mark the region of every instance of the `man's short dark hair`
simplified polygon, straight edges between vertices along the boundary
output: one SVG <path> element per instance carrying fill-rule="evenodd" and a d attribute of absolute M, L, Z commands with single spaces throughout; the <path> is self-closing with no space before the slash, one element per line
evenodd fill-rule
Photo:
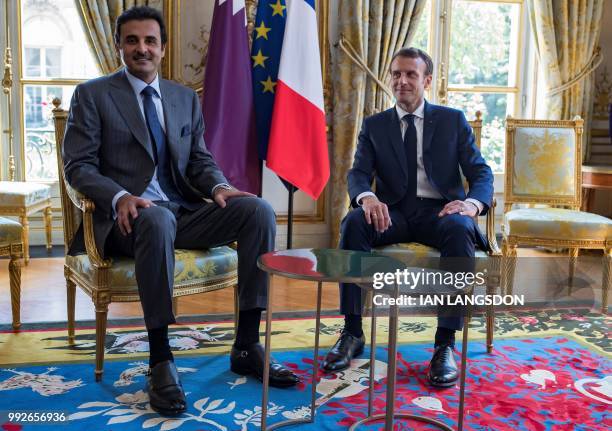
<path fill-rule="evenodd" d="M 393 54 L 391 61 L 391 65 L 397 57 L 412 58 L 420 58 L 424 61 L 426 66 L 425 75 L 427 76 L 433 74 L 433 61 L 431 57 L 424 51 L 420 49 L 413 47 L 406 48 L 402 48 Z"/>
<path fill-rule="evenodd" d="M 119 45 L 121 36 L 121 26 L 128 21 L 137 20 L 141 21 L 144 20 L 152 19 L 158 22 L 160 29 L 161 41 L 164 46 L 167 42 L 167 36 L 166 27 L 162 15 L 158 10 L 148 6 L 134 6 L 124 11 L 116 20 L 114 37 L 116 45 Z"/>

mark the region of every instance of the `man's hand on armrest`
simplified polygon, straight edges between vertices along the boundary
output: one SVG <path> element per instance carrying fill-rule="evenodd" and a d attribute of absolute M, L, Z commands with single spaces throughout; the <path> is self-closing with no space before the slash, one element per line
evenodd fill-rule
<path fill-rule="evenodd" d="M 123 235 L 127 235 L 131 233 L 131 222 L 138 217 L 138 208 L 148 208 L 155 205 L 152 201 L 131 195 L 128 193 L 120 197 L 117 202 L 116 205 L 117 222 L 120 230 Z"/>

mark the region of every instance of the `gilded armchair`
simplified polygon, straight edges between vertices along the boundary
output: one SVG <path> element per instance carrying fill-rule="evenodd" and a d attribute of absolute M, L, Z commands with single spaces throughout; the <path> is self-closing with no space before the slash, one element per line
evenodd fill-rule
<path fill-rule="evenodd" d="M 133 302 L 139 300 L 133 259 L 122 257 L 104 259 L 95 244 L 92 215 L 95 207 L 93 201 L 76 191 L 65 181 L 61 151 L 68 112 L 60 108 L 60 100 L 55 98 L 53 111 L 58 159 L 58 171 L 61 177 L 60 184 L 65 244 L 67 250 L 82 221 L 85 239 L 86 254 L 73 256 L 67 254 L 64 269 L 67 286 L 68 330 L 69 343 L 74 343 L 75 325 L 75 297 L 77 284 L 94 302 L 96 314 L 96 338 L 95 371 L 96 382 L 102 379 L 108 306 L 112 302 Z M 209 292 L 230 287 L 234 288 L 234 314 L 236 319 L 237 313 L 237 253 L 233 248 L 225 246 L 202 250 L 175 250 L 175 267 L 173 297 L 176 315 L 176 298 L 181 296 Z"/>
<path fill-rule="evenodd" d="M 494 294 L 499 285 L 501 252 L 497 244 L 494 227 L 496 202 L 495 198 L 486 216 L 486 233 L 491 251 L 476 250 L 476 271 L 486 272 L 486 278 L 485 282 L 487 294 Z M 375 251 L 395 258 L 411 266 L 429 267 L 437 265 L 440 259 L 440 253 L 437 249 L 415 242 L 401 243 L 375 248 Z M 493 349 L 494 315 L 494 306 L 488 305 L 486 311 L 486 338 L 487 352 L 491 353 Z M 475 120 L 469 121 L 474 133 L 476 145 L 480 148 L 481 142 L 482 120 L 480 111 L 477 111 Z"/>
<path fill-rule="evenodd" d="M 512 289 L 518 246 L 543 246 L 569 249 L 569 280 L 571 285 L 574 275 L 576 259 L 579 249 L 603 249 L 602 312 L 607 312 L 607 295 L 611 284 L 612 246 L 612 220 L 598 215 L 580 211 L 581 197 L 581 144 L 583 133 L 583 121 L 580 117 L 567 121 L 513 119 L 509 116 L 506 123 L 506 168 L 504 216 L 502 226 L 503 239 L 502 248 L 502 285 L 505 292 L 510 293 Z M 514 204 L 531 204 L 528 208 L 511 209 Z M 542 204 L 553 207 L 534 208 L 532 204 Z"/>
<path fill-rule="evenodd" d="M 21 282 L 21 262 L 24 252 L 24 248 L 22 240 L 23 230 L 22 225 L 12 220 L 0 217 L 0 256 L 9 256 L 9 276 L 12 316 L 12 327 L 17 330 L 20 326 L 20 304 Z"/>

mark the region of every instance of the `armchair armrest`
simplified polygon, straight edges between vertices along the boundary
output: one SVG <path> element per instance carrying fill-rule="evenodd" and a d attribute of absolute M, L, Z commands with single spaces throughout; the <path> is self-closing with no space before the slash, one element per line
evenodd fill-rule
<path fill-rule="evenodd" d="M 73 188 L 64 179 L 64 185 L 68 196 L 73 204 L 83 212 L 83 229 L 86 252 L 90 261 L 95 267 L 102 268 L 109 268 L 112 264 L 112 259 L 103 259 L 101 254 L 97 248 L 95 240 L 93 221 L 93 213 L 95 209 L 95 205 L 93 201 Z"/>
<path fill-rule="evenodd" d="M 497 202 L 494 197 L 492 203 L 486 216 L 486 234 L 490 249 L 491 249 L 490 254 L 493 255 L 501 255 L 501 251 L 497 243 L 495 232 L 495 210 Z"/>
<path fill-rule="evenodd" d="M 101 254 L 97 248 L 95 238 L 93 224 L 93 214 L 95 207 L 94 201 L 84 197 L 81 200 L 81 205 L 80 207 L 83 212 L 83 221 L 84 239 L 86 251 L 91 263 L 98 268 L 110 268 L 112 264 L 112 259 L 103 259 Z"/>
<path fill-rule="evenodd" d="M 87 197 L 73 188 L 64 180 L 64 184 L 66 189 L 66 193 L 73 204 L 79 209 L 84 212 L 85 211 L 83 201 L 85 200 L 89 200 Z"/>

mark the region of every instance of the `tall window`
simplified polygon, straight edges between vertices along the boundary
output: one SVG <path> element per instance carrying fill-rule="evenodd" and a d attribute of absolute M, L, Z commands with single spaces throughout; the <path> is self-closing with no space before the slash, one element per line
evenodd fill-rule
<path fill-rule="evenodd" d="M 67 108 L 75 86 L 80 82 L 99 75 L 95 62 L 86 41 L 74 0 L 20 0 L 21 25 L 20 30 L 21 49 L 20 80 L 22 107 L 21 116 L 23 134 L 22 138 L 25 174 L 26 180 L 55 182 L 58 178 L 54 130 L 51 112 L 53 107 L 52 100 L 57 97 L 61 99 L 63 107 Z"/>
<path fill-rule="evenodd" d="M 483 114 L 482 151 L 483 155 L 494 171 L 500 173 L 504 165 L 505 119 L 507 115 L 519 116 L 524 113 L 531 114 L 531 108 L 520 105 L 524 99 L 523 81 L 531 64 L 524 48 L 529 39 L 525 37 L 526 15 L 523 0 L 427 0 L 426 11 L 419 25 L 413 44 L 428 51 L 433 56 L 436 67 L 430 97 L 432 101 L 454 107 L 464 111 L 468 119 L 474 119 L 477 110 Z"/>

